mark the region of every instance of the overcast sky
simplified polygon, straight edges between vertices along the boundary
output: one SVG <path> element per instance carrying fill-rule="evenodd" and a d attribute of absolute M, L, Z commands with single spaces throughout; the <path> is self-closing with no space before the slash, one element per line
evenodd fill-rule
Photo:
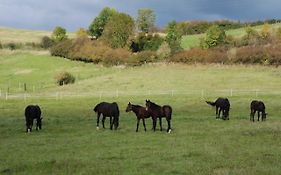
<path fill-rule="evenodd" d="M 249 21 L 276 18 L 281 19 L 281 0 L 0 0 L 0 26 L 42 30 L 51 30 L 56 26 L 61 26 L 65 28 L 69 31 L 75 31 L 81 27 L 87 28 L 91 22 L 99 13 L 104 7 L 109 7 L 114 8 L 120 12 L 123 12 L 128 14 L 135 18 L 137 14 L 138 9 L 143 8 L 149 8 L 155 11 L 156 15 L 156 25 L 162 27 L 172 20 L 180 21 L 200 19 L 207 20 L 229 19 L 234 20 Z"/>

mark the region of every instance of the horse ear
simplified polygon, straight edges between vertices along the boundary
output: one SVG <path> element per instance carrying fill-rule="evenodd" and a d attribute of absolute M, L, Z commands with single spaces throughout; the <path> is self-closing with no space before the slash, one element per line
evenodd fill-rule
<path fill-rule="evenodd" d="M 131 104 L 129 101 L 129 106 Z"/>
<path fill-rule="evenodd" d="M 44 117 L 39 118 L 42 120 L 43 118 Z"/>
<path fill-rule="evenodd" d="M 148 102 L 147 98 L 145 101 Z"/>

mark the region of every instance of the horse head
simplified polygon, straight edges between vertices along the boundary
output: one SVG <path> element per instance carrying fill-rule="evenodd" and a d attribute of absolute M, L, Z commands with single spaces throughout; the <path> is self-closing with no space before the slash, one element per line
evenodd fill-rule
<path fill-rule="evenodd" d="M 146 111 L 147 110 L 151 107 L 151 101 L 150 100 L 146 100 L 146 105 L 145 103 L 146 107 Z"/>
<path fill-rule="evenodd" d="M 132 111 L 132 104 L 129 102 L 125 111 L 128 112 Z"/>

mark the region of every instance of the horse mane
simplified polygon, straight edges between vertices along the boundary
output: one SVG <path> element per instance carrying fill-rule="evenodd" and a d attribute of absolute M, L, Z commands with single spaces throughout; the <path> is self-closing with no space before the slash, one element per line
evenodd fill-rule
<path fill-rule="evenodd" d="M 157 103 L 155 103 L 151 101 L 150 102 L 151 106 L 154 107 L 160 107 L 161 109 L 161 106 L 156 104 Z"/>

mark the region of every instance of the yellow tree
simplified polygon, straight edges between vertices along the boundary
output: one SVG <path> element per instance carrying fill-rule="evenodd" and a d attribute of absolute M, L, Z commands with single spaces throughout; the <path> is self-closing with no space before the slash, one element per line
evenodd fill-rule
<path fill-rule="evenodd" d="M 260 34 L 260 36 L 264 39 L 268 38 L 270 35 L 270 25 L 268 23 L 264 23 L 266 24 L 263 24 Z"/>

